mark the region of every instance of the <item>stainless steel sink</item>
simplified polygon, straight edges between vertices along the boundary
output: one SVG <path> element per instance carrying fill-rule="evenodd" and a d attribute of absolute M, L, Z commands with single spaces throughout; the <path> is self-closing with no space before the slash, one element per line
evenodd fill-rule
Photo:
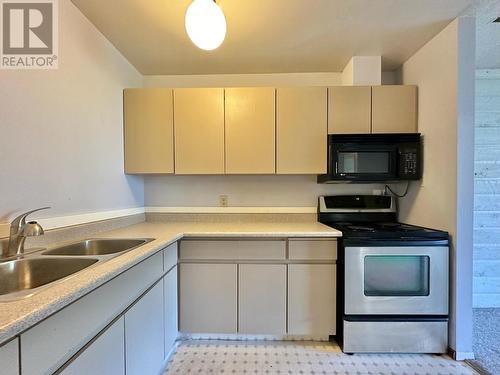
<path fill-rule="evenodd" d="M 14 260 L 0 263 L 0 296 L 34 289 L 55 281 L 62 279 L 86 268 L 97 262 L 99 259 L 85 258 L 54 258 L 48 257 L 46 258 L 38 258 Z"/>
<path fill-rule="evenodd" d="M 88 239 L 79 242 L 62 246 L 43 252 L 44 255 L 82 256 L 99 256 L 119 253 L 131 250 L 152 240 L 147 239 Z"/>

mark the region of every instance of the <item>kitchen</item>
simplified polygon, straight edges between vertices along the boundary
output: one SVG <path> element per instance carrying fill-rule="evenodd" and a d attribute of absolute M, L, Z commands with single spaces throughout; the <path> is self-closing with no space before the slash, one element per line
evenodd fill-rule
<path fill-rule="evenodd" d="M 195 361 L 205 373 L 255 371 L 249 368 L 207 364 L 224 355 L 224 345 L 242 356 L 253 344 L 261 373 L 277 371 L 263 363 L 269 349 L 298 351 L 305 357 L 324 354 L 326 359 L 356 363 L 348 370 L 336 361 L 327 372 L 369 371 L 362 363 L 374 353 L 400 353 L 444 366 L 451 373 L 474 373 L 462 360 L 472 358 L 470 317 L 472 202 L 472 139 L 474 61 L 474 19 L 460 16 L 473 2 L 452 2 L 433 8 L 432 1 L 413 8 L 415 24 L 432 25 L 411 37 L 405 33 L 404 5 L 395 6 L 394 28 L 399 27 L 408 45 L 397 47 L 383 26 L 390 2 L 382 1 L 373 9 L 343 1 L 321 2 L 304 13 L 316 19 L 310 36 L 302 40 L 292 27 L 305 2 L 242 3 L 218 1 L 227 22 L 226 38 L 218 48 L 208 52 L 198 47 L 185 30 L 185 15 L 192 2 L 143 4 L 132 0 L 125 2 L 58 1 L 58 68 L 42 70 L 0 70 L 2 105 L 2 246 L 2 294 L 0 298 L 0 360 L 6 374 L 150 373 L 195 371 L 181 363 Z M 328 28 L 330 15 L 339 24 L 332 34 L 353 28 L 340 14 L 357 14 L 375 30 L 383 48 L 325 54 L 329 43 L 342 43 L 336 36 L 305 46 Z M 384 253 L 357 255 L 373 263 L 350 263 L 354 248 L 368 251 L 377 240 L 383 242 Z M 249 25 L 244 16 L 258 14 L 269 30 Z M 272 53 L 278 44 L 273 34 L 299 45 Z M 372 40 L 365 31 L 346 41 L 347 46 Z M 198 345 L 207 345 L 208 359 L 195 354 Z M 18 218 L 18 214 L 46 206 L 53 207 Z M 369 290 L 359 294 L 362 279 L 369 280 Z M 351 300 L 364 311 L 350 312 Z M 306 54 L 319 57 L 308 62 L 299 57 Z M 397 304 L 377 303 L 387 297 Z M 281 13 L 282 23 L 272 21 Z"/>

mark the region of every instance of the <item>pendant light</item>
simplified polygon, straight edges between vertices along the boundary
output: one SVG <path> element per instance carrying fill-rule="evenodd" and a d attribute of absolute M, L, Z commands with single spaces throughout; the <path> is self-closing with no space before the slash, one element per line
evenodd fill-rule
<path fill-rule="evenodd" d="M 193 0 L 186 11 L 185 18 L 185 25 L 186 31 L 189 37 L 194 44 L 201 49 L 206 50 L 213 50 L 219 47 L 224 40 L 226 33 L 226 20 L 224 14 L 219 6 L 215 2 L 214 0 Z"/>

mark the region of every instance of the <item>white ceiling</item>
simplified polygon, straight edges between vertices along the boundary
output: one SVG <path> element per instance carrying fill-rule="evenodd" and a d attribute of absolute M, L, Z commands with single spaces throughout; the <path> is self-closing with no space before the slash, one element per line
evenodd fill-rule
<path fill-rule="evenodd" d="M 220 48 L 210 52 L 199 50 L 189 41 L 184 28 L 184 14 L 191 0 L 71 0 L 142 74 L 202 74 L 235 73 L 310 72 L 341 71 L 352 55 L 383 55 L 383 70 L 391 70 L 396 68 L 475 1 L 471 0 L 217 0 L 226 15 L 228 27 L 226 40 Z"/>

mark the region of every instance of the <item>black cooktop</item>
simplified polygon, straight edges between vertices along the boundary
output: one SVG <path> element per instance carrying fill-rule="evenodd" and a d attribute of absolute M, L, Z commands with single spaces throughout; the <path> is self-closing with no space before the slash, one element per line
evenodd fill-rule
<path fill-rule="evenodd" d="M 396 222 L 329 222 L 324 224 L 339 230 L 343 233 L 343 238 L 356 238 L 379 239 L 386 239 L 390 240 L 395 239 L 448 239 L 448 234 L 447 232 Z"/>

